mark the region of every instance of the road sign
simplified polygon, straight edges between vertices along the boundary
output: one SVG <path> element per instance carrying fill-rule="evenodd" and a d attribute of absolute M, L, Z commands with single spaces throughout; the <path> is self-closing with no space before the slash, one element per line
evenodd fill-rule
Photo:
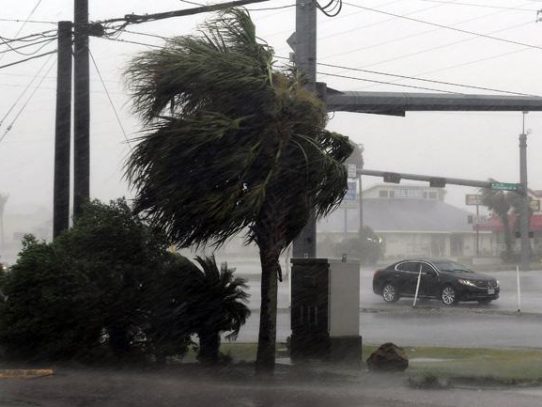
<path fill-rule="evenodd" d="M 511 183 L 491 182 L 490 186 L 492 190 L 509 191 L 513 191 L 520 192 L 522 188 L 521 184 L 517 183 Z"/>
<path fill-rule="evenodd" d="M 478 205 L 482 205 L 482 196 L 479 194 L 466 194 L 465 199 L 465 201 L 466 205 L 473 206 Z"/>
<path fill-rule="evenodd" d="M 349 181 L 348 184 L 348 189 L 344 197 L 344 200 L 347 201 L 355 201 L 357 196 L 356 193 L 356 187 L 357 183 L 354 181 Z"/>

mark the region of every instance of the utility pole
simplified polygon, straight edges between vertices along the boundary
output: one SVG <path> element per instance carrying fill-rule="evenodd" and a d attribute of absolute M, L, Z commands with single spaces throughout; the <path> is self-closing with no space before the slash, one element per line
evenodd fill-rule
<path fill-rule="evenodd" d="M 89 200 L 90 194 L 90 113 L 89 86 L 89 25 L 88 0 L 74 0 L 74 217 L 77 218 L 81 213 L 83 203 Z"/>
<path fill-rule="evenodd" d="M 296 28 L 294 44 L 295 60 L 296 65 L 305 75 L 308 82 L 307 87 L 314 92 L 316 91 L 317 33 L 317 0 L 296 0 Z M 293 257 L 300 258 L 312 258 L 316 257 L 316 222 L 314 212 L 312 212 L 306 225 L 300 234 L 293 242 Z"/>
<path fill-rule="evenodd" d="M 521 253 L 521 270 L 525 271 L 529 271 L 530 255 L 529 221 L 529 199 L 527 179 L 527 133 L 525 130 L 525 119 L 526 111 L 523 114 L 523 126 L 522 133 L 519 137 L 520 163 L 520 183 L 522 186 L 521 196 L 520 225 Z"/>
<path fill-rule="evenodd" d="M 72 23 L 67 21 L 58 22 L 58 51 L 57 74 L 56 117 L 55 142 L 54 187 L 53 218 L 53 239 L 69 228 L 70 182 L 71 126 L 71 105 L 72 83 Z"/>

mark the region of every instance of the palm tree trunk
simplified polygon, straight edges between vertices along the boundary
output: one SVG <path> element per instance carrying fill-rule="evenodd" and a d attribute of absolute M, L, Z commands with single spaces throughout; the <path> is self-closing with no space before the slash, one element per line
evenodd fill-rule
<path fill-rule="evenodd" d="M 277 301 L 279 260 L 280 250 L 276 247 L 267 247 L 269 246 L 265 247 L 260 247 L 260 258 L 262 270 L 261 285 L 261 298 L 260 319 L 256 368 L 256 374 L 272 374 L 274 370 L 275 364 L 276 335 Z"/>

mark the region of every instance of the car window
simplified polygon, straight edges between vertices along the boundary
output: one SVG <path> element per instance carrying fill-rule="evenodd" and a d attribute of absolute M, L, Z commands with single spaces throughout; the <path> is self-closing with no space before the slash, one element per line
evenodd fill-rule
<path fill-rule="evenodd" d="M 459 273 L 475 273 L 470 269 L 468 267 L 456 262 L 450 261 L 437 261 L 439 262 L 434 262 L 434 263 L 440 271 L 452 272 Z"/>
<path fill-rule="evenodd" d="M 400 263 L 397 267 L 397 270 L 409 272 L 419 272 L 419 263 L 417 262 L 402 262 L 404 263 Z"/>
<path fill-rule="evenodd" d="M 436 273 L 433 267 L 426 263 L 422 263 L 422 273 L 430 275 L 435 275 Z"/>

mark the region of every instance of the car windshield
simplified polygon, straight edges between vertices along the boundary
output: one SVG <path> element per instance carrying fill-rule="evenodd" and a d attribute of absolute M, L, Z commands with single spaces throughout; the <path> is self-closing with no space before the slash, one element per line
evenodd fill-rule
<path fill-rule="evenodd" d="M 459 263 L 451 261 L 438 261 L 433 264 L 441 271 L 449 272 L 464 273 L 475 273 L 467 267 Z"/>

